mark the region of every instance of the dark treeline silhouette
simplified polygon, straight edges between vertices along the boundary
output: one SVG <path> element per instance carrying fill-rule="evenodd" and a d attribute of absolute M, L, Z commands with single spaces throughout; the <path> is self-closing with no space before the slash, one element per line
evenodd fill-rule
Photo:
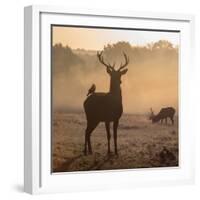
<path fill-rule="evenodd" d="M 57 44 L 53 46 L 52 51 L 52 59 L 53 71 L 55 74 L 61 72 L 65 72 L 72 66 L 79 64 L 84 64 L 84 62 L 80 57 L 73 53 L 72 49 L 68 46 L 62 46 L 62 44 Z"/>
<path fill-rule="evenodd" d="M 178 48 L 173 46 L 171 43 L 165 40 L 160 40 L 157 42 L 148 44 L 145 46 L 131 46 L 129 42 L 120 41 L 114 44 L 109 44 L 105 45 L 103 50 L 105 57 L 114 62 L 116 62 L 116 57 L 118 62 L 120 62 L 122 58 L 121 55 L 122 50 L 128 54 L 130 58 L 130 60 L 136 64 L 139 63 L 146 62 L 149 60 L 154 60 L 160 57 L 160 59 L 167 60 L 169 62 L 175 60 L 172 58 L 177 58 L 178 54 Z M 96 57 L 97 50 L 93 50 L 77 49 L 73 50 L 68 46 L 64 46 L 61 44 L 55 44 L 52 49 L 53 63 L 53 68 L 55 73 L 63 72 L 67 72 L 70 68 L 76 66 L 76 67 L 81 66 L 83 71 L 86 69 L 91 67 L 91 70 L 102 69 L 98 67 L 100 65 Z M 164 55 L 162 58 L 162 53 Z"/>

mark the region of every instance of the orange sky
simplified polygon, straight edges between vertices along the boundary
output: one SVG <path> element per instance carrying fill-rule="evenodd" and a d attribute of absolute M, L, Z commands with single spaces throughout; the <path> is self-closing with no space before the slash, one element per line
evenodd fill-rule
<path fill-rule="evenodd" d="M 81 48 L 94 50 L 98 50 L 102 49 L 105 44 L 111 43 L 115 43 L 119 41 L 127 41 L 132 45 L 145 45 L 148 43 L 155 42 L 161 39 L 170 41 L 172 44 L 177 45 L 179 44 L 179 33 L 169 32 L 144 31 L 128 30 L 123 31 L 125 30 L 100 29 L 88 28 L 66 27 L 62 27 L 54 26 L 53 29 L 53 44 L 60 43 L 61 43 L 65 46 L 66 45 L 70 46 L 72 49 Z"/>

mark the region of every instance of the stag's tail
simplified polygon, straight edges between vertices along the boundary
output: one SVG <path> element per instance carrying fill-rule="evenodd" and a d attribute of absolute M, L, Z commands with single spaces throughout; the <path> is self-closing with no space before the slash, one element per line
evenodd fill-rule
<path fill-rule="evenodd" d="M 92 85 L 88 91 L 87 96 L 94 93 L 96 89 L 96 88 L 95 84 L 92 84 Z"/>

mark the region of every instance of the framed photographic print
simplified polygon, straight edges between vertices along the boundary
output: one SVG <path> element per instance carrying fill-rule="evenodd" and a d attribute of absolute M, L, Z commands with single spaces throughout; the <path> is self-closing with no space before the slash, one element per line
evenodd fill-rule
<path fill-rule="evenodd" d="M 24 177 L 25 191 L 29 193 L 41 193 L 79 191 L 98 189 L 112 189 L 154 185 L 162 185 L 192 183 L 194 179 L 194 130 L 192 118 L 191 98 L 193 70 L 194 26 L 194 17 L 189 15 L 171 14 L 141 13 L 128 11 L 92 10 L 87 10 L 42 6 L 31 6 L 25 8 L 25 155 L 25 168 Z"/>

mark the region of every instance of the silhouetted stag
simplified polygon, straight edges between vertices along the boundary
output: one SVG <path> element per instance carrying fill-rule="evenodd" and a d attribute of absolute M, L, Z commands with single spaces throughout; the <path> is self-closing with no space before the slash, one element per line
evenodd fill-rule
<path fill-rule="evenodd" d="M 84 109 L 86 114 L 87 122 L 87 127 L 85 133 L 85 145 L 84 152 L 86 156 L 88 150 L 91 155 L 92 153 L 92 148 L 90 139 L 92 131 L 96 128 L 99 122 L 105 122 L 106 132 L 107 132 L 108 148 L 108 154 L 110 154 L 110 122 L 113 122 L 114 142 L 115 152 L 116 156 L 118 154 L 117 145 L 117 131 L 119 120 L 123 112 L 122 98 L 120 85 L 121 83 L 121 76 L 125 74 L 129 70 L 124 68 L 129 64 L 129 60 L 126 54 L 124 52 L 125 63 L 121 65 L 119 69 L 117 70 L 114 69 L 115 64 L 111 65 L 108 63 L 104 62 L 103 55 L 102 57 L 103 52 L 97 52 L 97 56 L 99 60 L 106 68 L 107 72 L 110 76 L 110 89 L 108 93 L 99 93 L 95 92 L 96 87 L 95 87 L 94 83 L 88 92 L 89 96 L 87 98 L 84 102 Z"/>
<path fill-rule="evenodd" d="M 172 107 L 165 107 L 167 108 L 162 108 L 158 114 L 156 116 L 154 113 L 151 107 L 150 111 L 151 113 L 149 119 L 153 121 L 151 122 L 154 123 L 161 121 L 161 124 L 165 118 L 165 122 L 167 125 L 167 118 L 171 118 L 170 119 L 173 125 L 174 123 L 174 119 L 175 109 Z"/>

